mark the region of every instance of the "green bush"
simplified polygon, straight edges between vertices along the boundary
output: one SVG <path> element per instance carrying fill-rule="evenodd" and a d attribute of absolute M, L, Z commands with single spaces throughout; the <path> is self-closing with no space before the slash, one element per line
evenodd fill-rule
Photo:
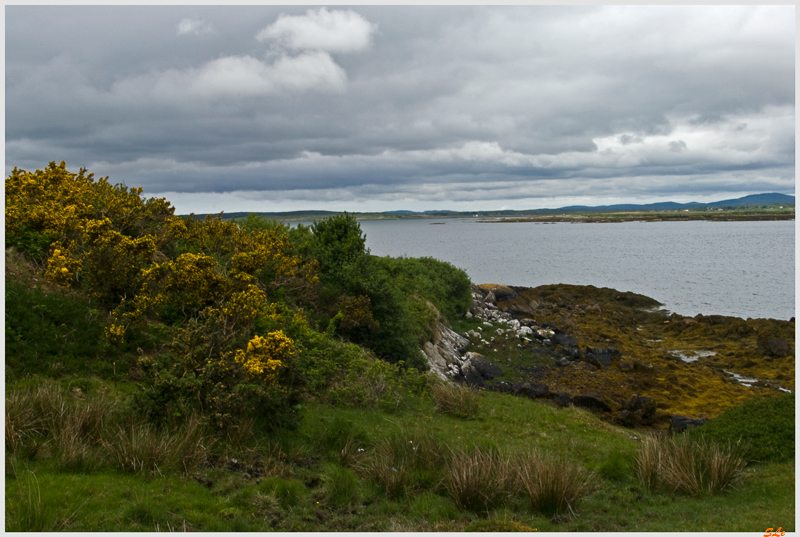
<path fill-rule="evenodd" d="M 112 362 L 117 360 L 117 370 L 124 371 L 119 352 L 107 346 L 103 333 L 102 313 L 88 300 L 82 296 L 58 292 L 48 293 L 39 288 L 30 289 L 16 279 L 6 278 L 5 348 L 7 379 L 11 380 L 30 374 L 58 377 L 69 374 L 97 375 L 108 378 L 112 376 Z"/>
<path fill-rule="evenodd" d="M 686 434 L 691 438 L 697 439 L 702 438 L 721 444 L 735 443 L 740 440 L 747 446 L 746 457 L 749 461 L 762 462 L 778 462 L 794 460 L 795 456 L 795 394 L 785 393 L 777 396 L 765 397 L 754 397 L 735 407 L 730 408 L 701 427 L 694 428 Z"/>

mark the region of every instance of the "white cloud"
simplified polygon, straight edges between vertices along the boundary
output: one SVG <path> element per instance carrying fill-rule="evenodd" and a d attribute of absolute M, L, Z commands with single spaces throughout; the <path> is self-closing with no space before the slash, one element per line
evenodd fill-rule
<path fill-rule="evenodd" d="M 356 52 L 368 48 L 373 33 L 377 30 L 377 26 L 371 23 L 360 15 L 350 10 L 344 11 L 339 10 L 329 11 L 324 7 L 317 10 L 309 10 L 302 16 L 280 15 L 277 21 L 263 29 L 255 38 L 260 41 L 273 41 L 288 48 L 298 50 L 321 50 L 336 53 Z"/>
<path fill-rule="evenodd" d="M 180 70 L 173 69 L 126 79 L 114 84 L 112 93 L 125 97 L 132 101 L 139 101 L 143 96 L 155 98 L 163 102 L 178 104 L 186 103 L 187 97 L 209 98 L 239 96 L 260 96 L 295 90 L 343 91 L 348 77 L 343 69 L 336 64 L 326 52 L 308 52 L 295 57 L 282 56 L 273 63 L 266 63 L 251 56 L 227 56 L 210 61 L 199 67 Z"/>
<path fill-rule="evenodd" d="M 212 26 L 207 22 L 199 18 L 192 17 L 182 19 L 178 24 L 176 28 L 176 35 L 197 35 L 212 32 Z"/>

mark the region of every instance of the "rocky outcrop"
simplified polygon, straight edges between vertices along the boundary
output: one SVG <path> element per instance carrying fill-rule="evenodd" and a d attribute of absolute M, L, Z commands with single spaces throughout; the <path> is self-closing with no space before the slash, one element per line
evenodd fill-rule
<path fill-rule="evenodd" d="M 458 334 L 437 320 L 435 328 L 433 340 L 425 342 L 422 351 L 428 362 L 431 370 L 438 375 L 441 379 L 446 380 L 453 376 L 455 369 L 460 375 L 460 365 L 463 360 L 462 351 L 469 343 L 468 339 Z"/>
<path fill-rule="evenodd" d="M 463 350 L 469 343 L 469 339 L 458 334 L 437 320 L 434 338 L 424 344 L 422 351 L 428 362 L 432 371 L 436 373 L 442 380 L 449 380 L 474 387 L 485 387 L 486 381 L 503 375 L 503 371 L 495 364 L 479 353 L 470 352 L 462 354 Z"/>

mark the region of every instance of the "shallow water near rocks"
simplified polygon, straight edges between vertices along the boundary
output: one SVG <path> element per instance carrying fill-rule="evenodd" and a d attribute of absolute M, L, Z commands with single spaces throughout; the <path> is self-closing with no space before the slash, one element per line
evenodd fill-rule
<path fill-rule="evenodd" d="M 759 318 L 788 319 L 795 316 L 795 221 L 723 222 L 690 221 L 683 222 L 569 223 L 479 223 L 471 219 L 412 220 L 362 221 L 361 226 L 372 254 L 382 256 L 436 257 L 465 270 L 474 282 L 530 287 L 562 283 L 605 287 L 642 294 L 662 302 L 666 309 L 687 316 L 699 314 Z"/>

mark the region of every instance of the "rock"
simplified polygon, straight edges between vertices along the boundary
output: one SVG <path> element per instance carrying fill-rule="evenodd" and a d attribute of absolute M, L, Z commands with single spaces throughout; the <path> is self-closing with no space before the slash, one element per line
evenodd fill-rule
<path fill-rule="evenodd" d="M 557 393 L 553 394 L 552 398 L 555 403 L 562 407 L 569 406 L 572 402 L 572 397 L 568 393 L 562 392 Z"/>
<path fill-rule="evenodd" d="M 535 334 L 539 339 L 550 339 L 555 336 L 555 334 L 552 330 L 543 328 L 536 331 Z"/>
<path fill-rule="evenodd" d="M 638 395 L 634 395 L 629 401 L 625 403 L 617 418 L 622 425 L 629 427 L 638 427 L 644 425 L 652 425 L 657 408 L 657 404 L 655 399 L 648 397 L 642 397 Z"/>
<path fill-rule="evenodd" d="M 574 361 L 580 359 L 582 355 L 580 349 L 576 347 L 568 347 L 570 348 L 565 348 L 560 351 L 559 356 L 569 361 Z"/>
<path fill-rule="evenodd" d="M 564 358 L 561 358 L 556 361 L 556 366 L 563 367 L 564 367 L 570 364 L 570 362 L 568 359 Z"/>
<path fill-rule="evenodd" d="M 562 333 L 557 333 L 553 338 L 553 342 L 559 345 L 566 347 L 573 347 L 577 345 L 576 339 L 572 336 Z"/>
<path fill-rule="evenodd" d="M 587 408 L 604 412 L 610 412 L 611 409 L 599 396 L 586 394 L 588 395 L 577 395 L 572 398 L 572 403 L 576 406 Z"/>
<path fill-rule="evenodd" d="M 435 335 L 433 339 L 424 343 L 422 351 L 427 360 L 430 367 L 438 376 L 444 380 L 451 376 L 449 364 L 458 364 L 461 360 L 461 350 L 469 344 L 469 340 L 458 334 L 448 327 L 437 321 L 435 325 Z"/>
<path fill-rule="evenodd" d="M 763 356 L 784 357 L 788 356 L 791 352 L 791 348 L 786 340 L 782 338 L 773 338 L 760 335 L 757 338 L 757 344 L 759 353 Z"/>
<path fill-rule="evenodd" d="M 688 428 L 693 428 L 702 425 L 708 421 L 707 418 L 697 419 L 689 418 L 685 416 L 674 414 L 671 418 L 670 430 L 675 433 L 683 432 Z"/>
<path fill-rule="evenodd" d="M 586 354 L 584 360 L 598 367 L 608 367 L 612 362 L 613 358 L 621 356 L 621 353 L 616 349 L 612 347 L 607 348 L 596 348 L 598 349 L 587 348 Z"/>
<path fill-rule="evenodd" d="M 465 362 L 460 369 L 461 374 L 459 379 L 453 378 L 458 382 L 462 382 L 470 387 L 479 388 L 485 388 L 485 381 L 478 369 L 468 362 Z"/>
<path fill-rule="evenodd" d="M 521 326 L 518 330 L 517 332 L 520 337 L 529 337 L 533 336 L 533 331 L 530 327 L 526 326 Z"/>
<path fill-rule="evenodd" d="M 503 372 L 501 368 L 479 353 L 469 352 L 465 356 L 465 361 L 467 362 L 478 371 L 481 376 L 486 380 L 492 380 L 497 377 L 503 376 Z"/>
<path fill-rule="evenodd" d="M 551 394 L 547 385 L 539 383 L 526 382 L 516 387 L 516 392 L 532 399 L 539 398 L 549 398 Z"/>

